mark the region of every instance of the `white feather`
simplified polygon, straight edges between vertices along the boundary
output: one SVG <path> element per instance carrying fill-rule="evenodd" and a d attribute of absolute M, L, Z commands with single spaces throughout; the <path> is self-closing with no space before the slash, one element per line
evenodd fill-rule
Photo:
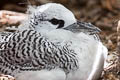
<path fill-rule="evenodd" d="M 69 42 L 69 41 L 73 43 L 71 48 L 78 54 L 79 65 L 79 69 L 75 72 L 70 72 L 72 73 L 68 74 L 67 78 L 68 78 L 67 80 L 93 80 L 98 78 L 99 77 L 100 77 L 101 72 L 102 72 L 105 59 L 105 57 L 107 54 L 108 53 L 106 48 L 101 42 L 97 41 L 91 36 L 87 35 L 83 33 L 80 33 L 77 35 L 69 31 L 64 30 L 60 29 L 62 30 L 55 30 L 48 32 L 47 36 L 49 39 L 50 40 L 55 43 L 55 42 L 58 43 L 56 42 L 61 42 L 61 46 L 63 43 L 63 46 L 65 42 Z M 56 33 L 58 34 L 55 34 Z"/>
<path fill-rule="evenodd" d="M 33 71 L 29 71 L 23 72 L 20 74 L 16 74 L 16 80 L 65 80 L 66 78 L 65 72 L 63 70 L 59 69 L 54 69 L 49 71 L 47 70 Z"/>

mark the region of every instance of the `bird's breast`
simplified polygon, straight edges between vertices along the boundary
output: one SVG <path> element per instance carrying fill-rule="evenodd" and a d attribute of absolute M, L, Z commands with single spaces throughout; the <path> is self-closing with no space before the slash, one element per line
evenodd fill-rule
<path fill-rule="evenodd" d="M 15 76 L 16 78 L 16 80 L 65 80 L 66 76 L 65 72 L 62 70 L 58 68 L 57 69 L 49 70 L 44 69 L 40 71 L 24 71 L 20 73 Z"/>

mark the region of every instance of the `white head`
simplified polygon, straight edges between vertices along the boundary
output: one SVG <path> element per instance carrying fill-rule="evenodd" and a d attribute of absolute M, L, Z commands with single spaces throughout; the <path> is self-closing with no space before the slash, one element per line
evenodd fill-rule
<path fill-rule="evenodd" d="M 51 30 L 59 28 L 64 28 L 76 22 L 77 22 L 73 13 L 62 5 L 61 4 L 53 3 L 47 3 L 47 4 L 40 6 L 38 6 L 30 16 L 30 20 L 29 18 L 30 22 L 29 20 L 30 26 L 31 26 L 35 28 L 35 30 L 39 31 L 43 29 Z"/>

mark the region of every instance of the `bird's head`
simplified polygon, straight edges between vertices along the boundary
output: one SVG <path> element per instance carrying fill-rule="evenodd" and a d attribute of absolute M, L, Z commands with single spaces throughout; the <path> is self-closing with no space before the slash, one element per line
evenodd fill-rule
<path fill-rule="evenodd" d="M 46 31 L 49 31 L 57 29 L 63 29 L 71 31 L 75 33 L 77 32 L 78 33 L 82 32 L 87 33 L 98 33 L 100 30 L 98 28 L 91 24 L 84 22 L 77 21 L 77 20 L 72 12 L 62 5 L 57 3 L 48 3 L 34 8 L 32 9 L 30 8 L 31 15 L 29 16 L 28 23 L 29 26 L 39 32 L 45 32 L 46 34 Z"/>
<path fill-rule="evenodd" d="M 47 3 L 47 4 L 40 6 L 36 7 L 36 9 L 34 11 L 30 16 L 29 22 L 30 26 L 34 28 L 34 29 L 38 31 L 44 29 L 51 30 L 55 29 L 64 28 L 76 22 L 76 20 L 74 14 L 69 10 L 62 5 L 61 4 L 53 3 Z"/>

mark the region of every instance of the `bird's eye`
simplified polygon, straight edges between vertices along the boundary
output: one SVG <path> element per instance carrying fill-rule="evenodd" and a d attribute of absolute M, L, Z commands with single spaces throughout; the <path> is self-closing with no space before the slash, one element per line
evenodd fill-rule
<path fill-rule="evenodd" d="M 56 28 L 60 28 L 64 27 L 64 22 L 65 24 L 64 20 L 59 20 L 59 26 Z"/>
<path fill-rule="evenodd" d="M 64 21 L 63 20 L 59 20 L 54 18 L 48 21 L 55 25 L 59 24 L 60 25 L 56 28 L 62 28 L 64 25 Z"/>
<path fill-rule="evenodd" d="M 54 18 L 48 21 L 55 25 L 57 25 L 59 22 L 59 20 L 58 20 Z"/>

